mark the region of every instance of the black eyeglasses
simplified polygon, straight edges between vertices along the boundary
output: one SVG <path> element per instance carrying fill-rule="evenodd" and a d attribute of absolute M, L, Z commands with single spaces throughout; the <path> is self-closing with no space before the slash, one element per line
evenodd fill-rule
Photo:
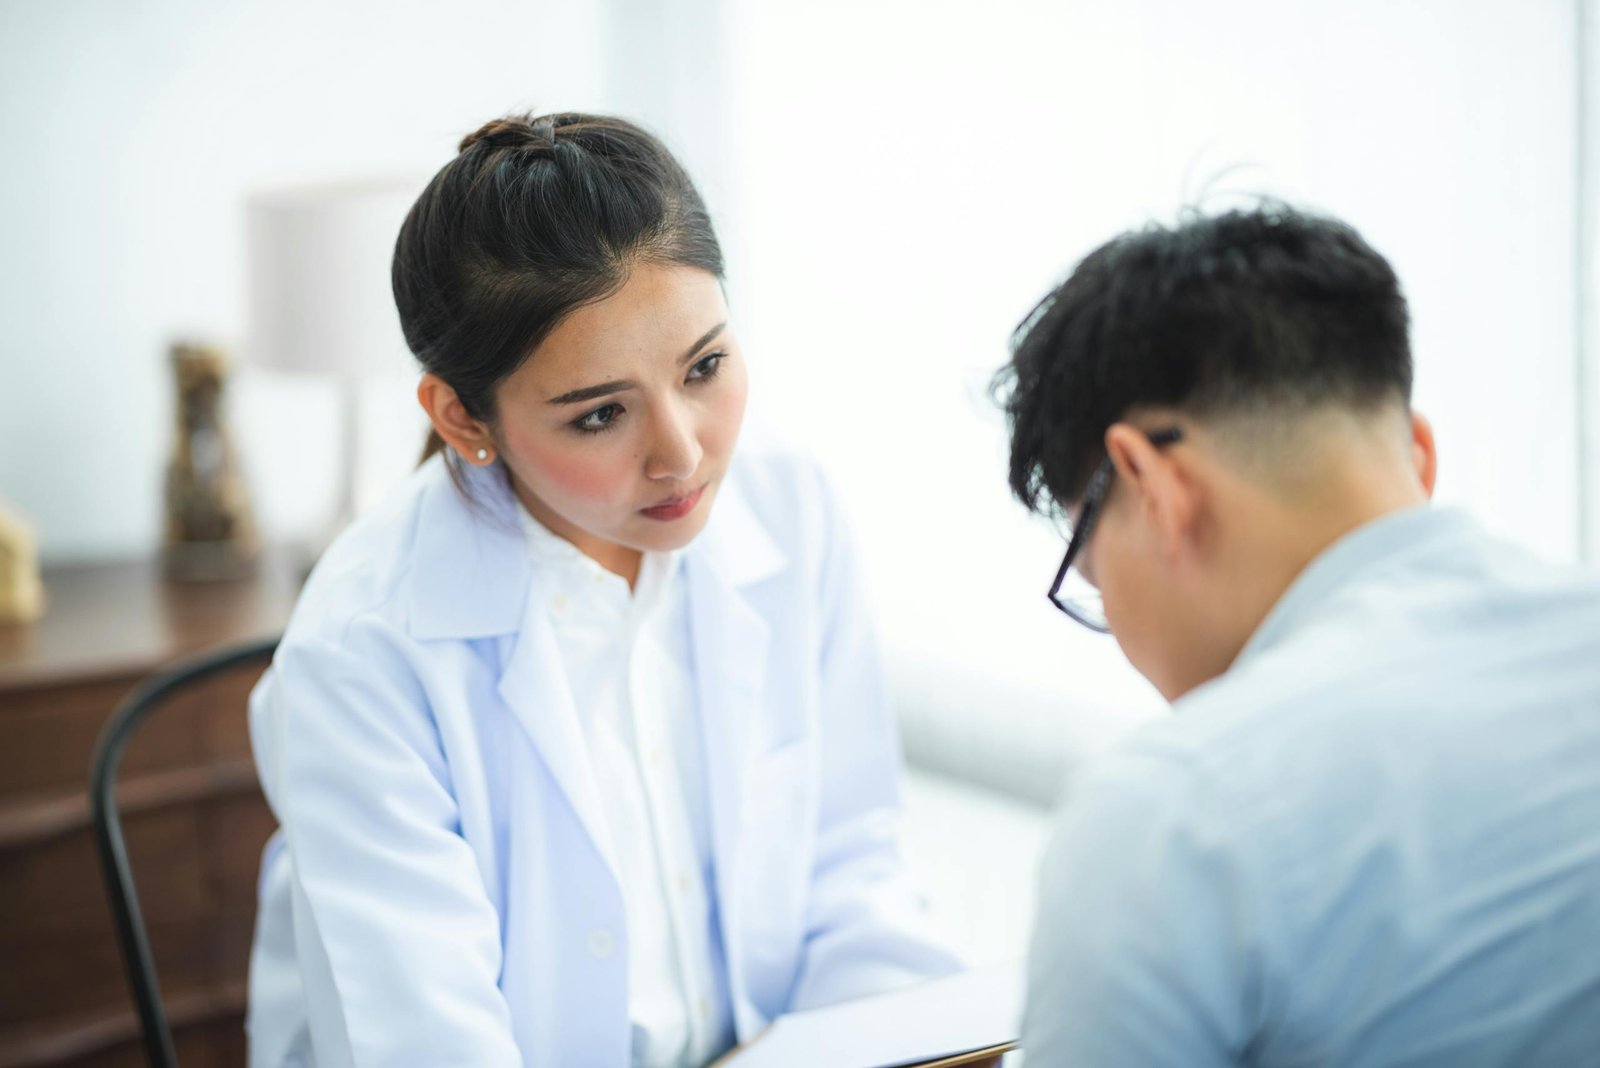
<path fill-rule="evenodd" d="M 1110 633 L 1099 590 L 1072 566 L 1088 540 L 1095 522 L 1108 494 L 1115 472 L 1111 459 L 1107 456 L 1095 470 L 1085 489 L 1079 516 L 1074 526 L 1064 557 L 1047 596 L 1054 606 L 1085 627 L 1100 633 Z M 1171 427 L 1146 434 L 1151 446 L 1164 447 L 1182 440 L 1183 434 L 1180 427 Z"/>

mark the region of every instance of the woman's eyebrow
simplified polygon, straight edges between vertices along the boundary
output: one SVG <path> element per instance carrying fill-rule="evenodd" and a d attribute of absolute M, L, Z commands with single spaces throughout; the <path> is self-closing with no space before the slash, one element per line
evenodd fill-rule
<path fill-rule="evenodd" d="M 689 361 L 706 345 L 725 329 L 728 325 L 726 319 L 711 328 L 696 341 L 678 361 L 680 365 Z"/>
<path fill-rule="evenodd" d="M 548 403 L 554 405 L 566 405 L 590 401 L 601 397 L 635 388 L 637 384 L 631 380 L 615 380 L 570 391 L 549 399 Z M 727 321 L 723 321 L 710 329 L 697 340 L 678 361 L 680 365 L 689 361 L 707 344 L 727 328 Z"/>
<path fill-rule="evenodd" d="M 549 399 L 548 403 L 555 405 L 567 405 L 591 400 L 614 393 L 621 392 L 635 387 L 635 383 L 630 380 L 619 380 L 599 384 L 570 391 Z"/>

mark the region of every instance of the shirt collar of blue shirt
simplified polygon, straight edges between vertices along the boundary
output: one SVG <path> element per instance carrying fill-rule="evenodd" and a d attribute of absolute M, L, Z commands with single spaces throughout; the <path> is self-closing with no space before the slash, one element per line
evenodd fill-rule
<path fill-rule="evenodd" d="M 1470 516 L 1460 509 L 1421 505 L 1393 512 L 1363 524 L 1335 541 L 1302 570 L 1260 623 L 1235 660 L 1231 671 L 1274 647 L 1313 617 L 1327 598 L 1362 573 L 1374 567 L 1409 556 L 1430 554 L 1442 543 L 1477 528 Z"/>

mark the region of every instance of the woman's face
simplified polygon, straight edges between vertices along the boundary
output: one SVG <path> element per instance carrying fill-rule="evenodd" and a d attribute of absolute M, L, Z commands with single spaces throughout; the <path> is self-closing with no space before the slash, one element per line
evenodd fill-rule
<path fill-rule="evenodd" d="M 610 570 L 631 576 L 641 551 L 669 551 L 686 545 L 702 530 L 730 461 L 745 410 L 748 380 L 718 279 L 706 271 L 685 266 L 644 264 L 635 268 L 618 292 L 571 313 L 499 388 L 495 441 L 519 499 L 535 518 Z"/>

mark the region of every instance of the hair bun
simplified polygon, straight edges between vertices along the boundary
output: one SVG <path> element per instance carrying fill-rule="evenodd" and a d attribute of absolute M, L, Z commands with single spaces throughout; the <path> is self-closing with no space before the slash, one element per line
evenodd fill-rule
<path fill-rule="evenodd" d="M 530 116 L 513 116 L 489 121 L 461 140 L 458 151 L 464 152 L 481 143 L 486 144 L 492 149 L 509 148 L 553 147 L 555 135 L 554 123 L 548 118 L 534 119 Z"/>

